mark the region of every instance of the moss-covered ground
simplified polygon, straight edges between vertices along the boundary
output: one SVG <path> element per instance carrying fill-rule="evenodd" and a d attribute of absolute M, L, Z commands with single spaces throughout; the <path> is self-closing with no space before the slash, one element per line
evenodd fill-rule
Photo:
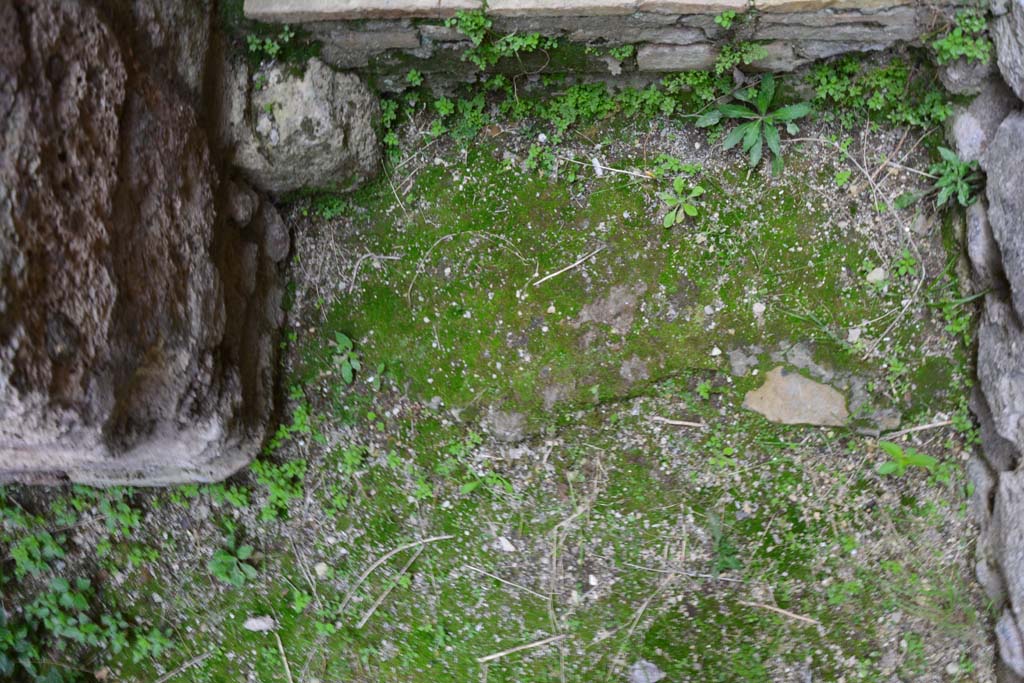
<path fill-rule="evenodd" d="M 17 575 L 17 598 L 3 600 L 14 618 L 57 576 L 90 578 L 91 621 L 119 611 L 125 620 L 126 645 L 73 660 L 74 644 L 45 654 L 62 669 L 106 681 L 486 681 L 497 682 L 628 681 L 639 665 L 658 667 L 668 681 L 992 681 L 988 608 L 972 577 L 974 534 L 962 464 L 974 446 L 965 408 L 969 371 L 962 332 L 970 311 L 957 303 L 955 226 L 923 205 L 892 212 L 885 202 L 924 182 L 905 168 L 928 163 L 899 130 L 875 129 L 851 138 L 848 159 L 836 151 L 837 130 L 815 123 L 786 147 L 787 169 L 779 178 L 744 164 L 687 123 L 659 121 L 614 120 L 570 133 L 560 145 L 546 147 L 547 169 L 527 163 L 537 135 L 496 124 L 464 146 L 407 131 L 403 155 L 380 179 L 349 198 L 302 198 L 285 209 L 296 239 L 291 267 L 282 425 L 257 468 L 224 485 L 116 495 L 76 488 L 45 495 L 19 488 L 5 491 L 3 576 Z M 742 407 L 744 395 L 779 364 L 843 391 L 852 416 L 849 427 L 778 426 Z M 230 539 L 253 546 L 254 577 L 235 587 L 212 573 L 208 562 Z M 663 192 L 682 174 L 688 187 L 701 186 L 697 215 L 665 229 Z M 938 459 L 935 466 L 882 477 L 885 438 Z M 352 340 L 359 367 L 347 383 L 338 334 Z M 274 632 L 249 632 L 242 624 L 253 616 L 273 616 Z M 170 643 L 163 653 L 138 644 L 155 627 Z M 60 553 L 20 547 L 50 532 Z"/>

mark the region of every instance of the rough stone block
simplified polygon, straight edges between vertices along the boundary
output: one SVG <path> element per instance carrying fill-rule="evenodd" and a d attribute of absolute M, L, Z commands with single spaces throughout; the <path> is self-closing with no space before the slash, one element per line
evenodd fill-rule
<path fill-rule="evenodd" d="M 637 9 L 642 12 L 683 15 L 688 14 L 705 14 L 713 16 L 726 11 L 733 11 L 738 13 L 745 12 L 749 7 L 749 3 L 743 0 L 639 0 Z"/>
<path fill-rule="evenodd" d="M 648 72 L 665 72 L 705 70 L 715 65 L 716 51 L 709 43 L 700 43 L 687 46 L 654 44 L 641 46 L 637 55 L 638 70 Z"/>
<path fill-rule="evenodd" d="M 1003 260 L 1003 268 L 1010 285 L 1012 303 L 1019 321 L 1024 319 L 1024 166 L 1021 162 L 1024 148 L 1024 113 L 1015 113 L 1008 116 L 999 126 L 983 158 L 982 164 L 987 172 L 986 193 L 989 205 L 988 217 Z"/>
<path fill-rule="evenodd" d="M 886 9 L 901 5 L 913 5 L 915 0 L 755 0 L 754 7 L 759 11 L 768 13 L 775 12 L 817 12 L 823 10 L 836 10 L 869 11 Z"/>
<path fill-rule="evenodd" d="M 993 21 L 990 28 L 996 47 L 998 66 L 1006 82 L 1020 99 L 1024 100 L 1024 0 L 1010 0 L 1006 13 Z"/>
<path fill-rule="evenodd" d="M 871 52 L 884 50 L 890 48 L 891 44 L 883 43 L 844 42 L 833 41 L 799 41 L 794 44 L 794 50 L 801 56 L 811 60 L 817 60 L 826 59 L 840 55 L 859 52 Z"/>
<path fill-rule="evenodd" d="M 880 43 L 891 44 L 897 41 L 908 41 L 916 39 L 920 33 L 916 11 L 909 7 L 897 7 L 886 11 L 869 14 L 862 14 L 857 12 L 839 13 L 822 12 L 765 14 L 759 20 L 753 38 L 765 39 Z"/>
<path fill-rule="evenodd" d="M 636 0 L 489 0 L 487 4 L 487 12 L 496 16 L 578 16 L 623 15 L 631 14 L 637 10 Z"/>
<path fill-rule="evenodd" d="M 978 332 L 978 346 L 977 371 L 983 393 L 990 409 L 995 430 L 1000 437 L 1012 444 L 1018 454 L 1024 446 L 1024 332 L 1010 305 L 993 293 L 986 296 L 984 312 Z"/>
<path fill-rule="evenodd" d="M 968 161 L 981 160 L 1001 123 L 1020 103 L 1000 78 L 994 77 L 983 86 L 979 95 L 966 108 L 958 107 L 948 121 L 947 136 L 952 142 L 959 157 Z"/>

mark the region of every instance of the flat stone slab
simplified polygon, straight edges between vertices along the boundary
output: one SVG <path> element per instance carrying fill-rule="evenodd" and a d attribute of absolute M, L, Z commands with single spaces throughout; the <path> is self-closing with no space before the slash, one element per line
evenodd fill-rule
<path fill-rule="evenodd" d="M 294 23 L 343 20 L 403 18 L 447 18 L 462 10 L 467 11 L 483 9 L 483 0 L 244 0 L 244 13 L 247 18 L 265 22 Z M 486 10 L 489 15 L 511 17 L 548 16 L 593 16 L 628 15 L 638 12 L 664 14 L 701 14 L 716 15 L 725 11 L 744 12 L 752 7 L 746 0 L 489 0 Z M 753 8 L 770 13 L 814 12 L 822 10 L 861 11 L 878 11 L 902 5 L 912 5 L 914 0 L 754 0 Z"/>
<path fill-rule="evenodd" d="M 825 426 L 844 426 L 849 418 L 844 396 L 832 387 L 809 379 L 779 366 L 768 372 L 765 383 L 759 388 L 748 392 L 744 400 L 743 407 L 762 414 L 770 421 L 785 424 L 805 424 Z"/>
<path fill-rule="evenodd" d="M 244 0 L 244 14 L 247 18 L 263 22 L 282 23 L 294 23 L 363 19 L 412 18 L 445 18 L 453 16 L 460 10 L 467 11 L 482 9 L 482 0 Z"/>

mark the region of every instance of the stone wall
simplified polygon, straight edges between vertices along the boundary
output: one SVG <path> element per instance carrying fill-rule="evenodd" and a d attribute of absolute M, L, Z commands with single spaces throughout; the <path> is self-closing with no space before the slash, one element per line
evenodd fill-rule
<path fill-rule="evenodd" d="M 975 487 L 972 508 L 982 527 L 977 547 L 977 576 L 1000 613 L 996 629 L 1002 682 L 1024 682 L 1024 470 L 1021 465 L 1024 454 L 1024 235 L 1024 0 L 991 3 L 995 18 L 991 25 L 999 73 L 976 81 L 968 90 L 980 92 L 969 106 L 961 108 L 952 119 L 947 133 L 961 158 L 978 161 L 987 175 L 985 196 L 968 209 L 966 217 L 967 250 L 973 269 L 975 290 L 986 293 L 978 333 L 977 384 L 971 405 L 979 421 L 983 453 L 970 462 L 968 470 Z"/>
<path fill-rule="evenodd" d="M 640 75 L 711 68 L 723 44 L 756 41 L 768 54 L 751 65 L 755 70 L 789 72 L 813 61 L 845 53 L 883 50 L 898 44 L 913 43 L 942 24 L 940 15 L 948 13 L 950 3 L 929 3 L 899 0 L 601 0 L 490 0 L 485 7 L 496 33 L 534 33 L 566 39 L 559 54 L 525 56 L 523 64 L 504 64 L 519 74 L 544 66 L 546 72 L 567 71 L 614 76 L 634 72 Z M 459 57 L 471 45 L 463 34 L 443 22 L 460 10 L 480 10 L 481 0 L 245 0 L 245 15 L 258 21 L 300 24 L 323 44 L 322 59 L 338 68 L 361 69 L 375 75 L 378 88 L 401 89 L 404 75 L 410 67 L 443 80 L 470 81 L 477 75 L 474 66 Z M 600 49 L 629 44 L 637 48 L 631 57 L 619 61 Z M 737 14 L 728 29 L 716 22 L 715 17 L 728 10 Z"/>
<path fill-rule="evenodd" d="M 243 466 L 258 452 L 272 411 L 278 328 L 282 322 L 278 264 L 288 253 L 288 235 L 275 209 L 220 164 L 213 132 L 217 109 L 206 95 L 222 58 L 213 26 L 214 1 L 136 0 L 9 0 L 0 4 L 0 413 L 0 481 L 160 484 L 221 479 Z"/>

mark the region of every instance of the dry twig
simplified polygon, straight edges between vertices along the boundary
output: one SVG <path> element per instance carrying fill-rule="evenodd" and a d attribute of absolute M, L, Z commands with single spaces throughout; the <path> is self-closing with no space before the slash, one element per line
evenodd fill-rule
<path fill-rule="evenodd" d="M 477 658 L 478 664 L 484 664 L 501 658 L 514 653 L 539 647 L 566 639 L 566 634 L 552 636 L 538 641 L 518 646 L 482 657 Z"/>
<path fill-rule="evenodd" d="M 580 265 L 605 249 L 605 246 L 601 246 L 582 257 L 573 263 L 554 272 L 547 275 L 532 283 L 532 286 L 536 287 L 549 280 Z"/>
<path fill-rule="evenodd" d="M 358 578 L 349 590 L 341 604 L 338 611 L 343 612 L 351 600 L 354 596 L 355 592 L 372 572 L 385 562 L 396 554 L 408 549 L 436 542 L 453 538 L 453 535 L 447 534 L 433 537 L 404 544 L 393 549 L 371 564 Z"/>
<path fill-rule="evenodd" d="M 812 618 L 797 614 L 784 609 L 761 603 L 742 601 L 737 601 L 738 604 L 750 607 L 755 607 L 771 611 L 798 621 L 816 625 L 820 625 L 820 622 Z"/>

